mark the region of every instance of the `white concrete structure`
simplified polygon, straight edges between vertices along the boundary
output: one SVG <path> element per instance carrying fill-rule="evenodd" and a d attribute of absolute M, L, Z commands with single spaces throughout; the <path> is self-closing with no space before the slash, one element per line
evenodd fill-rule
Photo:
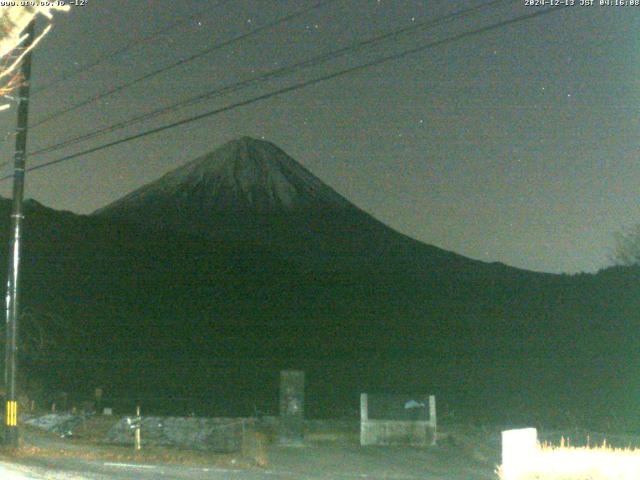
<path fill-rule="evenodd" d="M 378 418 L 370 418 L 369 411 L 369 396 L 365 393 L 361 393 L 361 415 L 360 442 L 362 446 L 373 445 L 401 445 L 422 446 L 435 445 L 437 425 L 435 395 L 429 395 L 428 399 L 428 420 L 419 419 L 415 420 L 406 420 Z M 426 410 L 427 406 L 425 403 L 410 400 L 404 403 L 404 409 L 422 408 Z"/>
<path fill-rule="evenodd" d="M 535 462 L 538 454 L 537 430 L 534 428 L 525 428 L 523 429 L 518 429 L 502 431 L 502 468 L 503 478 L 507 479 L 516 478 L 522 473 L 528 471 Z"/>

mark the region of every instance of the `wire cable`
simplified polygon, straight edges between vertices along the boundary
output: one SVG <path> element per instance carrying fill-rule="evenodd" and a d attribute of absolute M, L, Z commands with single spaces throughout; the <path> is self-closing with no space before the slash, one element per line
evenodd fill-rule
<path fill-rule="evenodd" d="M 566 6 L 557 6 L 502 21 L 470 31 L 457 34 L 447 38 L 435 41 L 396 53 L 382 57 L 372 61 L 335 72 L 260 95 L 184 119 L 110 142 L 34 166 L 26 169 L 26 171 L 34 171 L 58 164 L 86 155 L 180 126 L 191 123 L 258 102 L 295 91 L 352 73 L 357 72 L 414 54 L 473 36 L 485 33 L 502 27 L 545 15 L 557 11 L 565 10 Z M 12 178 L 13 174 L 0 178 L 0 182 Z"/>
<path fill-rule="evenodd" d="M 75 137 L 68 138 L 57 143 L 29 153 L 30 158 L 53 151 L 103 135 L 167 113 L 175 111 L 231 92 L 235 92 L 244 88 L 292 73 L 302 69 L 312 67 L 330 61 L 357 50 L 372 46 L 398 36 L 425 28 L 429 28 L 453 21 L 494 7 L 509 0 L 493 0 L 478 6 L 459 10 L 443 16 L 379 35 L 368 39 L 362 40 L 329 52 L 323 53 L 312 58 L 259 75 L 245 80 L 221 87 L 152 111 Z"/>
<path fill-rule="evenodd" d="M 104 92 L 88 98 L 68 107 L 63 108 L 38 120 L 28 128 L 32 129 L 36 128 L 47 122 L 85 106 L 122 91 L 132 86 L 157 76 L 168 71 L 196 60 L 235 43 L 239 42 L 294 19 L 338 0 L 322 0 L 309 7 L 305 8 L 276 20 L 267 23 L 246 33 L 240 35 L 228 40 L 216 44 L 206 49 L 148 73 L 134 79 Z"/>
<path fill-rule="evenodd" d="M 58 78 L 41 87 L 34 89 L 31 94 L 33 96 L 54 86 L 65 81 L 78 74 L 96 67 L 120 55 L 130 49 L 138 47 L 153 40 L 159 36 L 166 34 L 170 31 L 190 22 L 191 21 L 202 16 L 205 11 L 212 12 L 212 6 L 207 6 L 207 8 L 199 10 L 197 12 L 181 18 L 155 31 L 143 36 L 136 37 L 124 45 L 102 56 L 91 62 L 81 65 L 76 68 L 72 69 Z M 219 7 L 231 0 L 220 0 L 213 7 Z"/>

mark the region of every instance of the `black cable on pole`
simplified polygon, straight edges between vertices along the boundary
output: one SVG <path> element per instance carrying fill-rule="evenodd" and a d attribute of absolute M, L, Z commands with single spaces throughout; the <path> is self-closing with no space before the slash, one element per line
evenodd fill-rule
<path fill-rule="evenodd" d="M 37 156 L 94 138 L 103 134 L 112 132 L 158 116 L 167 113 L 176 111 L 182 108 L 200 103 L 206 100 L 243 89 L 252 85 L 324 63 L 357 50 L 374 45 L 406 33 L 443 24 L 493 7 L 498 4 L 513 0 L 493 0 L 475 7 L 464 9 L 436 18 L 359 41 L 332 51 L 321 54 L 294 64 L 282 67 L 246 80 L 223 86 L 187 99 L 175 103 L 90 132 L 63 140 L 55 144 L 30 152 L 31 157 Z"/>
<path fill-rule="evenodd" d="M 429 43 L 393 54 L 356 66 L 345 69 L 317 78 L 309 80 L 248 99 L 223 107 L 178 121 L 88 149 L 28 168 L 27 172 L 41 169 L 115 146 L 186 124 L 210 117 L 280 95 L 305 88 L 313 85 L 401 58 L 442 45 L 480 34 L 506 26 L 565 9 L 564 5 L 541 10 L 525 15 L 502 21 L 474 30 Z M 0 178 L 0 182 L 10 178 L 12 174 Z"/>
<path fill-rule="evenodd" d="M 265 24 L 246 33 L 237 36 L 233 38 L 216 44 L 206 49 L 163 67 L 157 69 L 111 89 L 96 95 L 88 98 L 68 107 L 63 108 L 40 119 L 30 125 L 31 129 L 37 128 L 43 124 L 77 109 L 105 98 L 149 79 L 219 50 L 223 48 L 256 35 L 264 31 L 280 25 L 319 8 L 338 0 L 322 0 L 309 7 L 303 9 L 271 22 Z"/>
<path fill-rule="evenodd" d="M 163 35 L 197 18 L 200 18 L 205 12 L 212 13 L 212 7 L 219 7 L 231 0 L 219 0 L 216 5 L 209 5 L 205 8 L 181 18 L 157 30 L 146 35 L 140 36 L 133 39 L 124 45 L 102 56 L 91 62 L 79 66 L 63 74 L 58 78 L 32 91 L 32 96 L 37 94 L 65 81 L 78 74 L 91 69 L 104 63 L 120 55 L 128 50 L 138 47 L 155 39 L 159 36 Z"/>

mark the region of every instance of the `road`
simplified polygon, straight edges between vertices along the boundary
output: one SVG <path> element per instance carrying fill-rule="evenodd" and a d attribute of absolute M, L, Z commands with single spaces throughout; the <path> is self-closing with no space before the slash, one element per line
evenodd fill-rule
<path fill-rule="evenodd" d="M 0 479 L 5 480 L 101 480 L 148 480 L 156 479 L 195 480 L 274 480 L 298 478 L 305 478 L 294 474 L 285 472 L 277 473 L 269 470 L 253 471 L 218 468 L 195 468 L 180 466 L 150 465 L 142 464 L 64 459 L 47 460 L 40 459 L 36 460 L 20 460 L 20 463 L 0 462 Z"/>
<path fill-rule="evenodd" d="M 340 469 L 339 464 L 325 470 L 312 468 L 306 468 L 287 470 L 276 467 L 260 469 L 242 469 L 207 467 L 190 467 L 171 465 L 159 465 L 64 458 L 47 459 L 39 458 L 26 458 L 15 462 L 0 462 L 0 479 L 5 480 L 178 480 L 345 480 L 482 480 L 497 478 L 487 471 L 440 468 L 433 469 L 426 467 L 422 473 L 409 475 L 401 472 L 356 472 L 348 468 Z"/>
<path fill-rule="evenodd" d="M 281 471 L 268 469 L 244 470 L 239 469 L 191 467 L 96 461 L 68 459 L 26 459 L 21 459 L 19 463 L 0 462 L 0 479 L 5 480 L 129 480 L 162 480 L 167 479 L 188 480 L 318 480 L 327 478 L 324 473 L 312 474 L 303 472 Z M 353 480 L 358 479 L 383 480 L 447 480 L 456 478 L 439 476 L 419 477 L 404 475 L 386 475 L 382 476 L 365 474 L 334 474 L 330 477 L 335 480 Z"/>

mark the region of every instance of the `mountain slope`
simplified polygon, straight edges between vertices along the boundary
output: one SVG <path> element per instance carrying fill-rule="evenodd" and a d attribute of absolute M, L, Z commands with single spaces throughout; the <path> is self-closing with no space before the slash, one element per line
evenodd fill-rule
<path fill-rule="evenodd" d="M 483 264 L 414 240 L 394 231 L 354 205 L 325 184 L 276 146 L 266 141 L 244 137 L 229 142 L 211 153 L 190 162 L 94 213 L 97 218 L 116 219 L 149 228 L 188 232 L 205 236 L 218 243 L 238 242 L 247 245 L 259 245 L 271 251 L 305 263 L 335 261 L 343 262 L 371 260 L 381 257 L 393 257 L 399 265 L 406 262 L 441 268 L 475 267 Z"/>
<path fill-rule="evenodd" d="M 97 211 L 97 215 L 127 217 L 135 216 L 140 210 L 153 216 L 157 210 L 202 215 L 236 212 L 253 213 L 289 213 L 298 210 L 352 209 L 352 205 L 273 144 L 245 137 L 229 142 L 216 150 L 168 173 L 156 181 L 144 186 L 121 199 Z"/>
<path fill-rule="evenodd" d="M 637 269 L 620 269 L 584 276 L 546 275 L 475 261 L 408 238 L 388 228 L 332 191 L 271 145 L 244 138 L 175 171 L 89 217 L 57 212 L 31 202 L 26 215 L 22 306 L 64 318 L 58 350 L 38 357 L 24 357 L 20 363 L 46 380 L 48 387 L 90 395 L 94 386 L 102 386 L 111 397 L 133 397 L 146 394 L 145 409 L 176 408 L 174 398 L 196 398 L 189 407 L 203 413 L 250 414 L 254 408 L 275 409 L 277 372 L 282 368 L 301 368 L 307 372 L 309 413 L 335 416 L 337 408 L 356 406 L 361 391 L 430 391 L 439 395 L 439 404 L 474 415 L 525 414 L 532 410 L 555 416 L 577 405 L 585 412 L 599 402 L 609 402 L 620 381 L 628 386 L 618 411 L 633 411 L 632 395 L 639 382 L 630 365 L 639 360 L 635 346 L 640 325 L 640 290 Z M 0 263 L 7 265 L 8 225 L 1 226 Z M 1 201 L 0 214 L 7 219 L 11 202 Z"/>

